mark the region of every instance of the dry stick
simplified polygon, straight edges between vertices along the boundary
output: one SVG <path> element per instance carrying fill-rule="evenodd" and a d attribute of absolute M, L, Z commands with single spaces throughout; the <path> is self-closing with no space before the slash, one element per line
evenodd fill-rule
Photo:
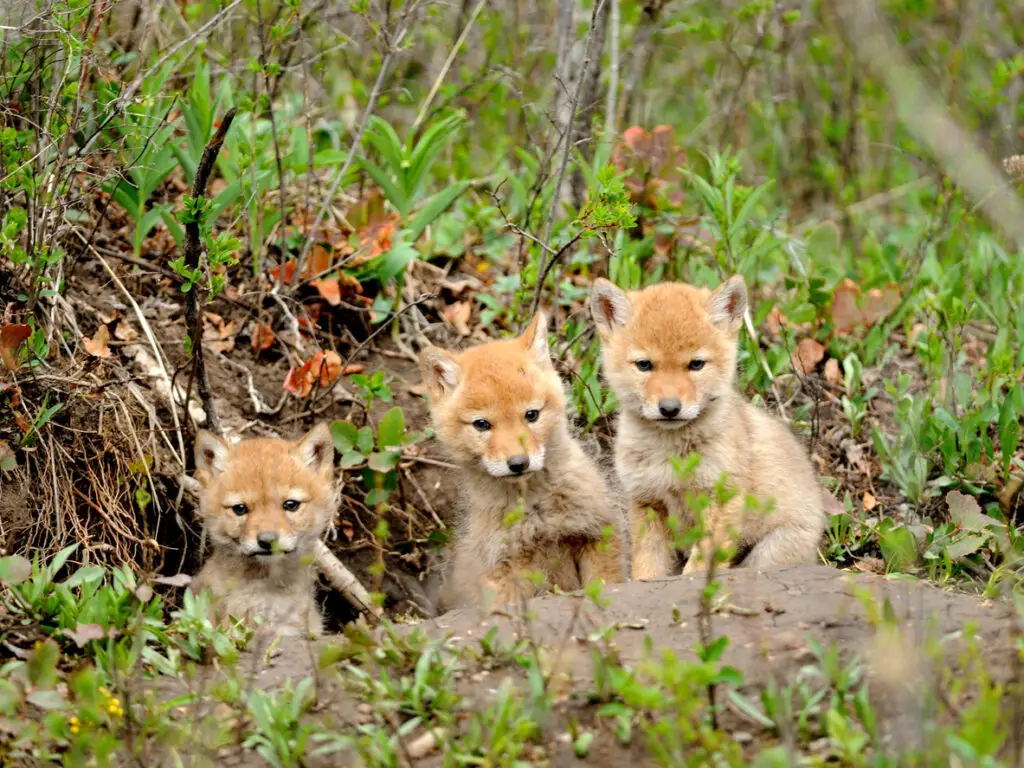
<path fill-rule="evenodd" d="M 460 35 L 456 41 L 423 104 L 411 128 L 411 132 L 415 132 L 426 116 L 428 108 L 447 75 L 459 51 L 466 39 L 477 17 L 487 2 L 487 0 L 480 0 L 472 12 Z"/>
<path fill-rule="evenodd" d="M 955 121 L 904 52 L 875 0 L 862 0 L 855 3 L 840 4 L 839 16 L 850 32 L 851 39 L 858 41 L 856 52 L 894 96 L 899 119 L 909 131 L 928 146 L 942 169 L 980 208 L 988 220 L 1020 249 L 1024 247 L 1024 201 L 1006 186 L 1004 176 L 970 134 Z"/>
<path fill-rule="evenodd" d="M 191 338 L 193 366 L 186 395 L 186 412 L 190 395 L 192 377 L 197 381 L 197 389 L 205 411 L 209 428 L 216 434 L 221 434 L 219 418 L 216 412 L 204 358 L 202 324 L 199 310 L 200 298 L 205 298 L 206 291 L 194 282 L 187 295 L 185 314 L 187 332 Z M 204 196 L 210 174 L 236 113 L 236 108 L 231 108 L 224 117 L 218 129 L 204 149 L 196 171 L 192 189 L 192 200 L 199 200 Z M 198 269 L 201 252 L 199 217 L 192 217 L 185 225 L 184 250 L 183 258 L 186 268 L 193 274 Z"/>
<path fill-rule="evenodd" d="M 362 612 L 370 615 L 375 619 L 380 620 L 383 615 L 382 608 L 372 601 L 368 592 L 354 575 L 345 567 L 322 541 L 318 540 L 316 544 L 315 557 L 316 564 L 332 586 L 336 588 L 348 601 L 352 605 Z"/>
<path fill-rule="evenodd" d="M 564 146 L 558 174 L 553 191 L 553 197 L 546 222 L 543 240 L 546 247 L 550 248 L 551 232 L 556 211 L 560 203 L 560 192 L 564 181 L 572 146 L 573 127 L 581 93 L 591 58 L 591 49 L 597 20 L 606 0 L 600 0 L 594 8 L 588 33 L 584 59 L 571 106 L 568 121 L 563 133 Z M 530 315 L 536 314 L 540 303 L 543 281 L 558 257 L 567 252 L 569 243 L 565 245 L 544 269 L 539 269 Z M 543 264 L 543 253 L 541 257 Z"/>
<path fill-rule="evenodd" d="M 620 0 L 609 0 L 611 4 L 609 21 L 611 34 L 608 87 L 604 129 L 604 139 L 606 143 L 611 143 L 616 133 L 616 106 L 619 76 L 620 32 Z"/>

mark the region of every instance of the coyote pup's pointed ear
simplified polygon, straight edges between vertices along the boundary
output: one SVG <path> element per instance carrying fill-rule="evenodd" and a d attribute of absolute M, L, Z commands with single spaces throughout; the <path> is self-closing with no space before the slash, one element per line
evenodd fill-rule
<path fill-rule="evenodd" d="M 335 448 L 329 428 L 326 423 L 321 422 L 315 426 L 299 440 L 295 449 L 298 457 L 301 462 L 316 472 L 322 472 L 333 467 Z"/>
<path fill-rule="evenodd" d="M 722 330 L 733 335 L 737 334 L 742 325 L 744 315 L 747 309 L 747 294 L 744 279 L 739 275 L 734 275 L 716 289 L 708 299 L 705 306 L 711 323 Z"/>
<path fill-rule="evenodd" d="M 435 346 L 427 346 L 420 352 L 420 365 L 423 381 L 433 399 L 439 399 L 452 393 L 458 385 L 461 372 L 461 368 L 455 356 L 450 352 Z"/>
<path fill-rule="evenodd" d="M 230 449 L 229 444 L 219 437 L 206 430 L 200 430 L 196 436 L 194 451 L 197 475 L 196 479 L 203 483 L 209 478 L 224 471 Z"/>
<path fill-rule="evenodd" d="M 519 337 L 524 346 L 534 354 L 539 365 L 544 366 L 552 365 L 548 341 L 548 317 L 543 311 L 538 311 L 534 316 L 522 335 Z"/>
<path fill-rule="evenodd" d="M 626 293 L 613 283 L 603 278 L 598 278 L 594 283 L 590 303 L 591 313 L 601 337 L 606 338 L 618 327 L 623 327 L 628 320 L 630 309 L 630 301 Z"/>

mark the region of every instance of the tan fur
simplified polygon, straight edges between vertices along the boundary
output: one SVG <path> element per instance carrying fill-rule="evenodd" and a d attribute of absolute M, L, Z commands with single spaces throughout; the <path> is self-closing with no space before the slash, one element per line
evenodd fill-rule
<path fill-rule="evenodd" d="M 520 338 L 486 343 L 458 354 L 430 346 L 421 353 L 422 374 L 430 395 L 432 421 L 438 437 L 458 465 L 463 504 L 441 609 L 480 601 L 489 590 L 502 603 L 535 595 L 540 589 L 525 577 L 523 572 L 538 572 L 545 577 L 541 588 L 580 589 L 597 576 L 607 583 L 622 582 L 624 571 L 621 520 L 609 500 L 608 490 L 595 464 L 569 434 L 564 388 L 549 358 L 546 318 L 539 313 Z M 529 468 L 516 477 L 508 469 L 509 458 L 528 457 Z M 522 515 L 508 526 L 505 519 L 522 503 Z M 473 426 L 481 418 L 491 426 L 483 432 Z M 530 422 L 525 413 L 538 410 L 536 421 Z"/>
<path fill-rule="evenodd" d="M 232 445 L 203 430 L 196 437 L 196 479 L 201 483 L 200 512 L 213 551 L 189 587 L 196 592 L 208 586 L 213 594 L 215 621 L 231 616 L 248 619 L 261 616 L 265 631 L 285 635 L 320 634 L 323 624 L 315 598 L 314 546 L 332 518 L 336 504 L 333 469 L 334 446 L 327 426 L 321 423 L 300 440 L 250 439 Z M 257 537 L 277 536 L 268 553 Z M 289 499 L 301 503 L 291 512 L 283 507 Z M 232 507 L 243 503 L 248 511 L 239 516 Z"/>
<path fill-rule="evenodd" d="M 805 451 L 786 425 L 752 404 L 734 390 L 737 339 L 747 304 L 743 279 L 737 275 L 712 292 L 682 283 L 665 283 L 627 294 L 605 279 L 596 281 L 590 306 L 602 340 L 602 361 L 606 377 L 621 404 L 615 448 L 617 473 L 631 499 L 629 522 L 633 540 L 632 575 L 635 580 L 671 575 L 678 561 L 666 518 L 676 516 L 683 531 L 696 523 L 683 501 L 686 490 L 670 464 L 670 457 L 699 453 L 702 457 L 688 489 L 711 493 L 723 471 L 739 494 L 730 503 L 709 508 L 705 520 L 710 536 L 690 552 L 683 573 L 705 568 L 715 547 L 750 551 L 741 564 L 759 568 L 814 561 L 824 526 L 820 487 Z M 744 497 L 749 494 L 762 502 L 775 502 L 767 515 L 763 509 L 744 513 Z M 680 409 L 677 417 L 665 418 L 661 406 Z M 703 368 L 691 369 L 691 360 L 703 360 Z"/>

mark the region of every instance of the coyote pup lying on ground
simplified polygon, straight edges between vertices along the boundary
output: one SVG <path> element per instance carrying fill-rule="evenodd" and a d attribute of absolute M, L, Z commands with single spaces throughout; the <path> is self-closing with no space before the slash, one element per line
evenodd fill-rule
<path fill-rule="evenodd" d="M 479 601 L 487 590 L 503 603 L 532 596 L 538 590 L 523 572 L 543 573 L 546 587 L 574 591 L 598 576 L 607 583 L 621 582 L 624 573 L 620 518 L 609 499 L 608 490 L 596 466 L 569 433 L 565 410 L 565 392 L 549 356 L 546 318 L 539 312 L 521 337 L 482 344 L 458 354 L 435 347 L 425 347 L 420 356 L 423 379 L 430 395 L 432 420 L 438 436 L 460 468 L 463 507 L 441 609 Z"/>
<path fill-rule="evenodd" d="M 629 514 L 634 579 L 660 578 L 675 571 L 678 555 L 671 542 L 665 515 L 677 516 L 684 531 L 694 524 L 684 505 L 685 488 L 673 471 L 669 458 L 697 452 L 703 456 L 690 483 L 692 490 L 711 492 L 723 471 L 739 494 L 721 508 L 710 507 L 704 520 L 710 536 L 690 552 L 684 574 L 705 567 L 714 548 L 736 544 L 737 557 L 747 553 L 742 565 L 760 568 L 813 561 L 824 526 L 821 491 L 806 453 L 787 426 L 748 401 L 733 388 L 738 336 L 748 302 L 743 278 L 735 275 L 712 292 L 682 283 L 663 283 L 629 295 L 605 279 L 596 280 L 590 305 L 601 339 L 604 372 L 621 405 L 615 447 L 617 473 L 632 499 Z M 744 513 L 744 497 L 749 494 L 763 503 L 774 499 L 774 508 L 767 516 L 763 510 Z"/>
<path fill-rule="evenodd" d="M 314 545 L 331 520 L 336 504 L 333 468 L 334 447 L 327 425 L 319 424 L 297 442 L 274 439 L 248 439 L 232 445 L 204 430 L 198 433 L 195 446 L 196 478 L 201 485 L 200 512 L 213 550 L 191 585 L 193 592 L 209 586 L 214 599 L 214 614 L 218 622 L 230 615 L 242 618 L 262 616 L 266 631 L 284 635 L 321 634 L 322 620 L 315 598 Z"/>

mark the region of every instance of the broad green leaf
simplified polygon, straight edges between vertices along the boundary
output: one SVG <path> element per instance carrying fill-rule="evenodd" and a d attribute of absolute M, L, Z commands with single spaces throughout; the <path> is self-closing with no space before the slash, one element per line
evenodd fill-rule
<path fill-rule="evenodd" d="M 917 560 L 917 545 L 916 540 L 911 531 L 904 527 L 895 527 L 882 532 L 880 536 L 880 548 L 888 570 L 893 571 L 904 571 L 913 566 Z"/>
<path fill-rule="evenodd" d="M 340 467 L 347 469 L 360 465 L 364 461 L 365 455 L 357 451 L 350 451 L 343 454 L 340 460 Z"/>
<path fill-rule="evenodd" d="M 373 450 L 374 444 L 374 438 L 373 431 L 369 426 L 360 427 L 357 443 L 358 450 L 364 454 L 368 454 Z"/>
<path fill-rule="evenodd" d="M 402 240 L 393 242 L 391 250 L 381 255 L 369 263 L 367 267 L 372 270 L 381 284 L 386 284 L 404 270 L 407 265 L 419 257 L 418 251 L 410 244 Z"/>
<path fill-rule="evenodd" d="M 446 188 L 428 199 L 413 218 L 408 229 L 408 237 L 411 242 L 415 242 L 428 226 L 450 207 L 454 202 L 465 190 L 469 186 L 469 182 L 463 181 Z"/>
<path fill-rule="evenodd" d="M 62 583 L 69 588 L 98 582 L 102 580 L 104 576 L 104 569 L 99 566 L 84 566 Z"/>
<path fill-rule="evenodd" d="M 396 406 L 387 411 L 382 417 L 378 427 L 378 445 L 383 448 L 402 446 L 405 436 L 404 414 L 401 408 Z"/>
<path fill-rule="evenodd" d="M 408 212 L 409 203 L 403 190 L 382 170 L 368 160 L 360 160 L 360 165 L 381 189 L 388 200 L 395 208 L 400 216 L 404 220 Z"/>
<path fill-rule="evenodd" d="M 330 431 L 336 447 L 339 452 L 344 453 L 352 451 L 358 440 L 358 429 L 349 422 L 340 419 L 332 422 L 330 426 Z"/>
<path fill-rule="evenodd" d="M 385 473 L 394 469 L 397 465 L 400 458 L 400 453 L 395 450 L 387 450 L 379 452 L 374 452 L 369 456 L 368 465 L 371 469 L 377 472 Z"/>

